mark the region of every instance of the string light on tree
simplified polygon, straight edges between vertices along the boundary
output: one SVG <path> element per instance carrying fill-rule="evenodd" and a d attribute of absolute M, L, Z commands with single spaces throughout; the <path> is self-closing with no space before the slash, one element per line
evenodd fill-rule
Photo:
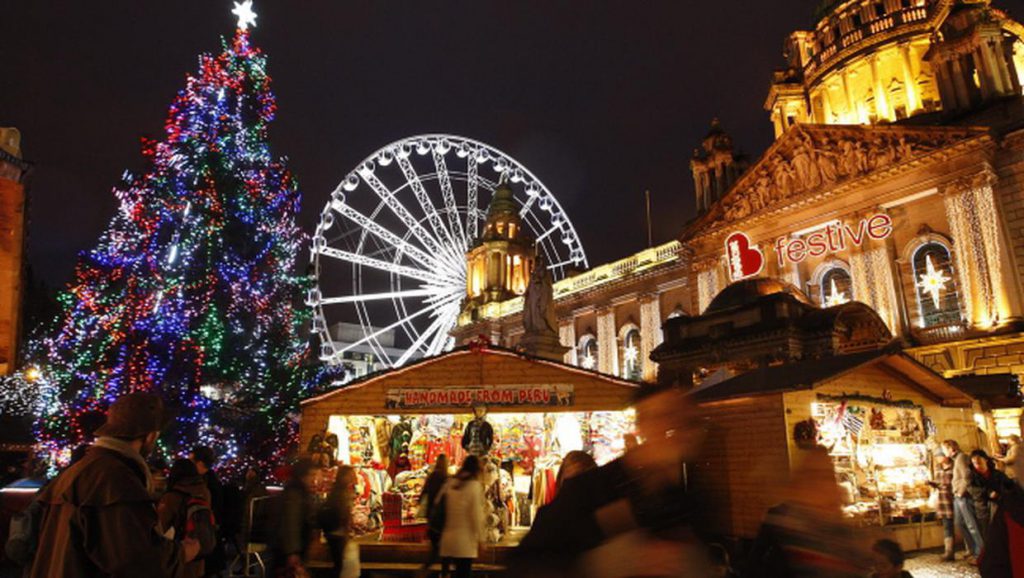
<path fill-rule="evenodd" d="M 271 155 L 267 129 L 277 110 L 263 53 L 251 43 L 248 29 L 256 23 L 250 0 L 234 5 L 239 24 L 231 41 L 223 41 L 220 55 L 201 55 L 198 72 L 190 76 L 169 109 L 162 140 L 144 140 L 142 150 L 147 167 L 139 174 L 125 173 L 123 183 L 113 192 L 121 205 L 95 247 L 80 258 L 73 281 L 59 298 L 61 311 L 52 328 L 30 345 L 30 359 L 38 363 L 50 387 L 43 389 L 36 431 L 45 456 L 58 463 L 69 455 L 68 449 L 86 441 L 114 398 L 131 391 L 152 391 L 161 394 L 177 416 L 160 442 L 167 453 L 177 453 L 197 443 L 213 446 L 236 471 L 254 465 L 266 468 L 282 459 L 296 438 L 296 405 L 318 376 L 310 361 L 308 344 L 298 333 L 310 316 L 298 303 L 311 282 L 294 271 L 304 239 L 297 223 L 301 194 L 285 163 Z"/>
<path fill-rule="evenodd" d="M 947 283 L 952 279 L 945 275 L 944 271 L 936 269 L 931 255 L 926 255 L 926 272 L 920 275 L 917 286 L 930 295 L 935 308 L 939 308 L 940 304 L 941 292 L 945 290 Z"/>

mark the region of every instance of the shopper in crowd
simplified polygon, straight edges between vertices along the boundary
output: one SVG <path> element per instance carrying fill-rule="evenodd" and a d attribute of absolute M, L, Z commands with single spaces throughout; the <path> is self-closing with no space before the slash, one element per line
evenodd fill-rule
<path fill-rule="evenodd" d="M 272 566 L 275 571 L 274 575 L 299 576 L 306 574 L 306 559 L 315 529 L 315 510 L 312 489 L 314 485 L 315 469 L 312 461 L 304 458 L 290 468 L 290 477 L 280 495 L 271 540 Z"/>
<path fill-rule="evenodd" d="M 1005 486 L 997 499 L 998 505 L 986 538 L 985 549 L 978 563 L 982 578 L 1018 578 L 1024 575 L 1024 488 L 1017 484 L 1010 482 Z"/>
<path fill-rule="evenodd" d="M 972 469 L 970 491 L 975 503 L 976 518 L 983 537 L 987 535 L 987 529 L 997 506 L 997 499 L 1009 482 L 1008 477 L 1002 472 L 996 469 L 994 460 L 988 456 L 984 450 L 976 449 L 970 455 Z"/>
<path fill-rule="evenodd" d="M 768 578 L 798 576 L 802 578 L 850 578 L 863 576 L 867 569 L 863 566 L 867 551 L 866 545 L 862 550 L 853 530 L 842 519 L 842 494 L 836 481 L 832 459 L 824 448 L 819 447 L 806 451 L 800 464 L 792 473 L 781 504 L 769 509 L 750 553 L 745 576 L 756 578 Z"/>
<path fill-rule="evenodd" d="M 1018 476 L 1019 464 L 1024 458 L 1021 454 L 1021 436 L 1015 434 L 1009 436 L 1006 451 L 1003 456 L 996 456 L 995 459 L 1004 465 L 1007 477 L 1020 483 Z"/>
<path fill-rule="evenodd" d="M 971 555 L 976 559 L 981 553 L 984 543 L 975 514 L 973 498 L 969 491 L 971 479 L 971 466 L 969 458 L 960 450 L 959 445 L 955 440 L 946 440 L 942 443 L 943 453 L 953 461 L 952 485 L 954 498 L 954 509 L 956 525 L 961 531 L 967 543 Z"/>
<path fill-rule="evenodd" d="M 591 455 L 581 450 L 574 450 L 569 452 L 564 456 L 556 476 L 556 492 L 560 489 L 565 481 L 578 476 L 583 473 L 598 468 L 597 464 Z"/>
<path fill-rule="evenodd" d="M 157 508 L 160 527 L 168 538 L 178 540 L 188 538 L 196 540 L 200 545 L 200 552 L 196 559 L 186 565 L 186 578 L 199 578 L 205 574 L 203 557 L 210 554 L 216 545 L 216 523 L 210 504 L 210 494 L 194 463 L 186 458 L 174 461 L 167 479 L 167 490 L 160 499 Z"/>
<path fill-rule="evenodd" d="M 439 454 L 430 474 L 425 482 L 420 497 L 420 509 L 422 516 L 428 520 L 433 519 L 434 509 L 438 502 L 437 498 L 448 479 L 448 472 L 449 464 L 446 454 Z M 425 575 L 431 566 L 440 560 L 439 550 L 441 535 L 440 530 L 429 523 L 427 533 L 430 544 L 429 554 L 421 570 L 421 575 Z"/>
<path fill-rule="evenodd" d="M 351 523 L 356 481 L 356 474 L 354 469 L 347 465 L 340 465 L 337 470 L 334 482 L 328 495 L 317 511 L 317 522 L 323 533 L 329 549 L 334 567 L 334 576 L 341 576 L 345 560 L 345 550 L 351 534 Z"/>
<path fill-rule="evenodd" d="M 195 464 L 199 473 L 203 478 L 210 494 L 212 509 L 215 517 L 223 525 L 228 518 L 224 506 L 224 487 L 219 478 L 213 469 L 216 463 L 216 455 L 213 449 L 207 446 L 195 446 L 192 451 L 190 458 Z M 226 555 L 224 547 L 224 527 L 218 530 L 217 545 L 207 558 L 205 562 L 205 576 L 219 576 L 222 571 L 226 569 Z"/>
<path fill-rule="evenodd" d="M 951 562 L 955 560 L 955 523 L 954 502 L 952 485 L 953 471 L 953 461 L 944 455 L 940 455 L 937 459 L 937 470 L 936 480 L 929 484 L 937 490 L 937 501 L 936 516 L 941 522 L 943 527 L 944 549 L 943 561 Z"/>
<path fill-rule="evenodd" d="M 138 392 L 121 396 L 110 406 L 105 424 L 95 431 L 98 438 L 81 460 L 66 470 L 42 491 L 38 499 L 45 506 L 34 563 L 28 574 L 31 578 L 106 576 L 159 578 L 184 576 L 185 565 L 195 559 L 200 547 L 197 541 L 186 538 L 180 542 L 169 540 L 159 533 L 157 511 L 151 494 L 149 472 L 145 459 L 153 450 L 165 419 L 163 401 L 156 395 Z"/>
<path fill-rule="evenodd" d="M 873 571 L 870 575 L 871 578 L 912 578 L 911 574 L 904 570 L 905 559 L 905 555 L 898 543 L 892 540 L 886 539 L 876 541 L 872 548 L 873 560 Z"/>
<path fill-rule="evenodd" d="M 706 549 L 694 530 L 703 526 L 698 519 L 699 500 L 685 490 L 683 483 L 683 462 L 697 456 L 704 433 L 693 406 L 682 390 L 675 387 L 650 385 L 639 389 L 635 404 L 637 431 L 644 442 L 621 458 L 567 480 L 521 542 L 510 560 L 509 576 L 537 578 L 575 575 L 598 576 L 647 576 L 704 575 L 708 570 Z"/>
<path fill-rule="evenodd" d="M 485 539 L 486 534 L 485 521 L 485 502 L 483 487 L 480 480 L 482 470 L 479 458 L 469 454 L 457 474 L 442 487 L 439 500 L 443 501 L 445 509 L 444 524 L 440 540 L 439 551 L 442 561 L 444 576 L 448 576 L 450 568 L 454 566 L 456 578 L 469 578 L 472 574 L 472 562 L 479 556 L 479 546 Z"/>

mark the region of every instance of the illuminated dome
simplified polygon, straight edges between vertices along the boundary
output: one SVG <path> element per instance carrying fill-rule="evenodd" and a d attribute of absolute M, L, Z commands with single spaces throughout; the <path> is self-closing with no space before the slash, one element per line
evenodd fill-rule
<path fill-rule="evenodd" d="M 732 283 L 724 289 L 711 301 L 704 314 L 719 312 L 752 304 L 766 296 L 777 294 L 786 294 L 807 305 L 814 305 L 812 301 L 801 291 L 793 285 L 771 278 L 753 278 Z"/>
<path fill-rule="evenodd" d="M 1024 28 L 997 6 L 1005 0 L 826 0 L 819 6 L 819 20 L 813 30 L 792 32 L 783 50 L 788 67 L 775 73 L 765 109 L 770 110 L 777 137 L 797 123 L 832 124 L 871 124 L 892 122 L 939 111 L 954 112 L 1019 93 L 1024 76 Z M 969 42 L 954 43 L 949 37 L 965 30 L 973 37 Z"/>

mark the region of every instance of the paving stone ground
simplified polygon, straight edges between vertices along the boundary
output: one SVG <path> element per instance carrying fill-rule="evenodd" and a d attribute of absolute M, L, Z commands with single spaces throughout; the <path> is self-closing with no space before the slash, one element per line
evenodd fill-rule
<path fill-rule="evenodd" d="M 976 578 L 980 576 L 976 568 L 963 560 L 961 554 L 956 562 L 945 562 L 941 561 L 942 551 L 927 551 L 909 555 L 905 568 L 916 578 Z"/>

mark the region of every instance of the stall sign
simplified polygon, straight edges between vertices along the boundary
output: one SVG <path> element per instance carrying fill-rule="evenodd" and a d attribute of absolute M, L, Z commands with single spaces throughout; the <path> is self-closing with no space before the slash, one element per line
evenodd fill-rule
<path fill-rule="evenodd" d="M 893 232 L 893 222 L 891 217 L 883 213 L 879 213 L 861 219 L 854 225 L 841 222 L 830 223 L 821 228 L 806 235 L 793 238 L 786 236 L 778 237 L 773 246 L 780 267 L 785 267 L 787 263 L 799 263 L 810 257 L 818 257 L 843 251 L 850 247 L 861 246 L 867 239 L 878 241 L 888 238 Z M 734 232 L 726 238 L 725 247 L 731 281 L 737 281 L 758 275 L 763 271 L 765 264 L 764 254 L 757 243 L 753 242 L 745 232 Z"/>
<path fill-rule="evenodd" d="M 471 408 L 477 406 L 528 406 L 543 407 L 570 406 L 574 405 L 574 389 L 572 385 L 519 385 L 515 386 L 426 388 L 409 388 L 389 389 L 386 393 L 386 409 Z"/>

